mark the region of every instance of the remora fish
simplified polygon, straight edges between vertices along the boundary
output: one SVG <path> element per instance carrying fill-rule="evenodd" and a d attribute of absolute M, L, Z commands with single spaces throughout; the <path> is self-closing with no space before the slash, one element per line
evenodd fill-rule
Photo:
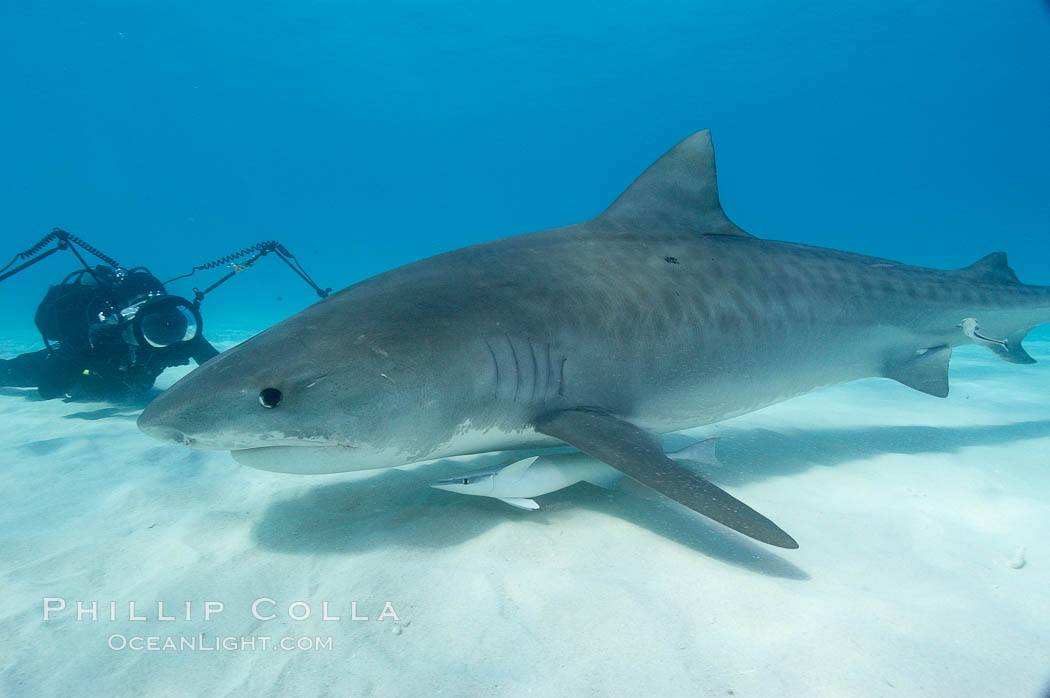
<path fill-rule="evenodd" d="M 528 457 L 505 465 L 463 473 L 434 483 L 430 487 L 463 494 L 495 498 L 517 508 L 532 510 L 539 509 L 539 505 L 532 498 L 562 489 L 583 481 L 609 489 L 624 474 L 582 453 L 568 453 Z M 693 463 L 720 466 L 713 452 L 717 437 L 692 444 L 667 455 L 677 463 Z"/>
<path fill-rule="evenodd" d="M 1050 288 L 1022 285 L 999 252 L 959 271 L 932 270 L 840 251 L 754 238 L 731 222 L 719 205 L 710 135 L 704 130 L 682 141 L 642 174 L 605 212 L 583 223 L 467 247 L 371 277 L 313 305 L 195 369 L 148 406 L 138 424 L 156 438 L 197 448 L 231 450 L 239 463 L 284 472 L 332 472 L 389 467 L 441 457 L 569 444 L 679 502 L 741 533 L 776 546 L 795 548 L 798 544 L 776 525 L 715 485 L 664 456 L 659 434 L 716 422 L 829 385 L 872 376 L 887 377 L 936 397 L 948 393 L 948 363 L 953 347 L 976 341 L 1012 363 L 1032 363 L 1020 341 L 1032 327 L 1050 321 Z"/>

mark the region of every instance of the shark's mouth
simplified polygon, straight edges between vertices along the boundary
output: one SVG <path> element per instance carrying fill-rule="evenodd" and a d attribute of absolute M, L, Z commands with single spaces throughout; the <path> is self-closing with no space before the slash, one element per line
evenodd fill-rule
<path fill-rule="evenodd" d="M 237 462 L 257 469 L 274 472 L 302 474 L 326 474 L 373 468 L 373 464 L 361 467 L 358 448 L 342 445 L 318 445 L 305 444 L 296 446 L 287 445 L 267 446 L 230 450 L 231 454 Z"/>

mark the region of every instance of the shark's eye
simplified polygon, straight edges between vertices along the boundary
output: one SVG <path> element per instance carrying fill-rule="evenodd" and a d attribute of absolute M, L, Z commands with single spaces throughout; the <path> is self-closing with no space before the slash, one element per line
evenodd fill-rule
<path fill-rule="evenodd" d="M 275 388 L 264 388 L 259 394 L 259 402 L 264 408 L 271 409 L 276 407 L 280 402 L 283 397 L 281 391 Z"/>
<path fill-rule="evenodd" d="M 462 484 L 466 485 L 470 483 L 470 479 L 468 478 L 463 478 L 462 480 Z"/>

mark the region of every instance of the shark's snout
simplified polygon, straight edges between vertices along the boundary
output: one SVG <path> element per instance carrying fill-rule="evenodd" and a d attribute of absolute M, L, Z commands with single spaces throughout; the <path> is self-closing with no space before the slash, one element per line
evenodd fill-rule
<path fill-rule="evenodd" d="M 138 418 L 137 425 L 141 431 L 151 437 L 160 441 L 187 446 L 192 446 L 194 440 L 188 436 L 181 430 L 173 426 L 165 419 L 162 411 L 155 408 L 151 402 Z"/>

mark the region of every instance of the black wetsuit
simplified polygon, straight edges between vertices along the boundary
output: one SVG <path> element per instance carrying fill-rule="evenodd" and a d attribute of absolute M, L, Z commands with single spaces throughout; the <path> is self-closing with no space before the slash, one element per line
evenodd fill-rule
<path fill-rule="evenodd" d="M 145 269 L 132 270 L 122 277 L 105 267 L 95 267 L 90 273 L 85 270 L 72 274 L 61 284 L 51 287 L 36 313 L 36 324 L 49 348 L 0 361 L 0 386 L 35 387 L 43 398 L 70 397 L 76 399 L 112 399 L 137 394 L 149 389 L 165 368 L 186 364 L 193 358 L 199 365 L 217 353 L 199 332 L 189 341 L 180 341 L 165 347 L 143 346 L 127 341 L 126 325 L 118 321 L 120 311 L 136 299 L 164 292 L 162 284 Z"/>

